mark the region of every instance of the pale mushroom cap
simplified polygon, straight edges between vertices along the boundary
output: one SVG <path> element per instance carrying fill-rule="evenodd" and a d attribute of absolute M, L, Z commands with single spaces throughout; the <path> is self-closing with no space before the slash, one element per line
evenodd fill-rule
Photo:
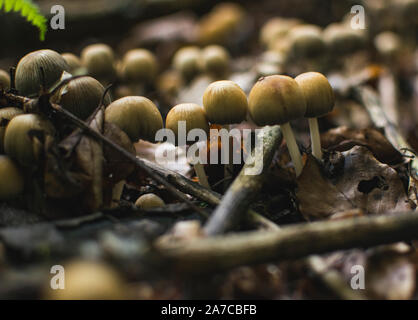
<path fill-rule="evenodd" d="M 31 166 L 35 165 L 39 158 L 40 149 L 40 145 L 36 144 L 32 139 L 30 133 L 32 130 L 40 131 L 47 135 L 52 135 L 54 132 L 54 128 L 48 120 L 37 114 L 22 114 L 14 117 L 9 123 L 6 128 L 4 139 L 4 148 L 6 153 L 23 165 L 27 166 Z"/>
<path fill-rule="evenodd" d="M 399 52 L 402 47 L 402 41 L 400 37 L 395 33 L 388 31 L 387 31 L 379 33 L 374 40 L 374 44 L 379 53 L 384 56 L 390 56 L 395 54 Z"/>
<path fill-rule="evenodd" d="M 315 25 L 298 25 L 289 30 L 289 36 L 291 44 L 291 50 L 292 54 L 298 57 L 301 56 L 308 56 L 315 55 L 323 51 L 325 47 L 325 44 L 322 38 L 322 32 L 321 28 Z"/>
<path fill-rule="evenodd" d="M 4 137 L 6 126 L 6 124 L 1 124 L 2 121 L 3 123 L 3 120 L 10 120 L 16 116 L 20 114 L 23 114 L 23 110 L 18 108 L 11 107 L 7 108 L 0 109 L 0 152 L 2 153 L 4 150 Z"/>
<path fill-rule="evenodd" d="M 148 193 L 150 194 L 145 194 L 141 196 L 136 200 L 135 205 L 140 208 L 143 209 L 148 209 L 152 208 L 163 207 L 165 204 L 163 200 L 158 196 L 152 193 Z"/>
<path fill-rule="evenodd" d="M 177 51 L 173 58 L 173 67 L 181 73 L 185 78 L 189 78 L 196 74 L 200 72 L 201 68 L 201 51 L 199 47 L 193 46 L 189 46 L 181 48 Z"/>
<path fill-rule="evenodd" d="M 309 72 L 298 75 L 295 79 L 302 91 L 305 97 L 306 103 L 306 110 L 305 117 L 318 117 L 328 113 L 332 110 L 335 102 L 334 93 L 332 88 L 326 77 L 320 73 L 316 72 Z"/>
<path fill-rule="evenodd" d="M 4 155 L 0 155 L 0 200 L 8 200 L 13 198 L 23 192 L 24 186 L 24 178 L 20 168 L 17 165 L 10 157 Z"/>
<path fill-rule="evenodd" d="M 58 53 L 52 50 L 46 49 L 30 52 L 22 58 L 17 65 L 16 69 L 15 82 L 16 88 L 20 94 L 26 96 L 37 95 L 39 94 L 43 79 L 41 68 L 43 69 L 46 89 L 50 88 L 60 80 L 62 75 L 63 71 L 69 71 L 69 67 L 64 58 Z"/>
<path fill-rule="evenodd" d="M 257 125 L 261 126 L 268 125 L 283 124 L 304 116 L 306 109 L 306 102 L 302 91 L 294 79 L 290 77 L 282 75 L 274 75 L 259 79 L 253 87 L 249 95 L 249 112 L 251 117 Z"/>
<path fill-rule="evenodd" d="M 211 83 L 206 89 L 203 96 L 203 104 L 208 119 L 211 123 L 218 124 L 232 124 L 239 123 L 245 120 L 248 108 L 247 98 L 243 90 L 234 82 L 227 80 L 222 80 Z"/>
<path fill-rule="evenodd" d="M 88 118 L 98 106 L 104 93 L 105 89 L 101 83 L 93 78 L 87 76 L 71 80 L 68 84 L 61 88 L 53 98 L 53 101 L 61 105 L 62 107 L 71 112 L 78 117 L 82 119 Z M 103 100 L 104 107 L 111 103 L 111 98 L 107 93 Z"/>
<path fill-rule="evenodd" d="M 154 103 L 146 97 L 136 96 L 128 96 L 119 99 L 111 103 L 105 110 L 105 120 L 115 124 L 126 133 L 134 143 L 140 139 L 155 142 L 155 135 L 159 129 L 162 129 L 163 125 L 163 121 L 160 112 Z"/>
<path fill-rule="evenodd" d="M 110 77 L 114 75 L 115 71 L 115 60 L 114 53 L 111 47 L 105 44 L 99 44 L 90 45 L 84 48 L 81 53 L 81 59 L 82 63 L 87 69 L 90 75 L 97 78 Z"/>
<path fill-rule="evenodd" d="M 349 25 L 341 23 L 332 23 L 325 28 L 323 32 L 323 37 L 324 41 L 328 48 L 335 52 L 339 52 L 344 53 L 351 52 L 360 48 L 365 44 L 365 36 L 364 31 L 360 29 L 358 30 L 352 29 Z"/>
<path fill-rule="evenodd" d="M 172 130 L 177 139 L 179 127 L 179 121 L 186 121 L 186 136 L 190 130 L 195 129 L 203 129 L 206 133 L 209 132 L 209 125 L 204 108 L 199 105 L 192 103 L 183 103 L 175 106 L 171 109 L 167 115 L 166 120 L 166 128 Z M 179 143 L 179 141 L 176 142 Z"/>
<path fill-rule="evenodd" d="M 67 63 L 69 67 L 69 72 L 72 73 L 76 70 L 82 67 L 82 63 L 80 58 L 77 56 L 71 53 L 62 53 L 61 55 L 65 60 Z"/>
<path fill-rule="evenodd" d="M 260 40 L 263 45 L 268 46 L 271 42 L 283 37 L 287 35 L 290 29 L 291 28 L 301 23 L 298 19 L 293 19 L 278 17 L 274 17 L 269 20 L 265 23 L 261 29 L 260 34 Z"/>
<path fill-rule="evenodd" d="M 227 50 L 221 46 L 215 45 L 211 45 L 206 47 L 202 51 L 203 67 L 206 72 L 211 73 L 218 75 L 225 73 L 228 70 L 230 61 L 230 56 Z"/>
<path fill-rule="evenodd" d="M 1 89 L 5 90 L 9 88 L 10 88 L 10 77 L 9 73 L 4 70 L 0 69 L 0 91 Z"/>
<path fill-rule="evenodd" d="M 157 60 L 153 54 L 149 51 L 145 49 L 133 49 L 126 53 L 123 59 L 122 66 L 122 70 L 123 76 L 126 80 L 134 82 L 136 81 L 141 82 L 151 82 L 155 78 L 158 68 Z"/>
<path fill-rule="evenodd" d="M 61 300 L 97 300 L 122 299 L 127 295 L 123 292 L 126 290 L 124 282 L 116 271 L 108 265 L 102 263 L 84 260 L 74 260 L 64 265 L 65 275 L 65 290 L 52 290 L 49 284 L 48 284 L 45 294 L 47 299 Z"/>

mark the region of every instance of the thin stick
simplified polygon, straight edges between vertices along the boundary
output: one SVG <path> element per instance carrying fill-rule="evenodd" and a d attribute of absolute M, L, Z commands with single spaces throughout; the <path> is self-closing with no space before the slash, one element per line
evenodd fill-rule
<path fill-rule="evenodd" d="M 315 158 L 319 160 L 322 160 L 322 154 L 320 138 L 318 122 L 316 117 L 314 118 L 308 118 L 309 125 L 310 129 L 311 143 L 312 149 L 312 153 Z"/>
<path fill-rule="evenodd" d="M 297 177 L 301 174 L 303 167 L 301 155 L 297 144 L 291 127 L 289 122 L 284 124 L 280 125 L 284 137 L 286 141 L 287 147 L 295 169 L 296 175 Z"/>
<path fill-rule="evenodd" d="M 282 137 L 279 126 L 263 127 L 262 135 L 263 149 L 260 150 L 256 147 L 252 154 L 254 160 L 252 164 L 246 163 L 238 176 L 234 181 L 224 196 L 221 202 L 207 222 L 204 229 L 207 235 L 215 235 L 223 233 L 236 227 L 245 218 L 245 214 L 251 204 L 256 198 L 261 190 L 266 174 L 270 166 L 273 157 L 281 141 Z M 255 165 L 261 165 L 260 172 L 254 175 L 249 175 L 247 171 Z"/>
<path fill-rule="evenodd" d="M 347 249 L 360 248 L 411 240 L 418 239 L 418 211 L 412 211 L 404 213 L 362 217 L 358 218 L 339 220 L 315 222 L 307 224 L 300 224 L 282 228 L 278 231 L 265 231 L 247 232 L 229 235 L 201 239 L 186 243 L 171 243 L 157 246 L 165 264 L 174 267 L 178 272 L 198 273 L 218 271 L 243 265 L 250 265 L 260 263 L 267 263 L 282 260 L 302 258 L 312 254 L 318 254 Z"/>
<path fill-rule="evenodd" d="M 210 189 L 210 186 L 203 166 L 201 163 L 196 163 L 193 167 L 201 185 L 209 189 Z"/>
<path fill-rule="evenodd" d="M 145 164 L 164 177 L 183 192 L 191 195 L 213 206 L 219 205 L 220 201 L 221 203 L 222 196 L 214 191 L 206 188 L 190 180 L 182 175 L 178 173 L 165 168 L 163 168 L 154 163 L 147 160 L 143 160 Z M 274 223 L 253 210 L 249 209 L 246 216 L 249 224 L 259 227 L 265 230 L 279 230 L 279 226 Z"/>

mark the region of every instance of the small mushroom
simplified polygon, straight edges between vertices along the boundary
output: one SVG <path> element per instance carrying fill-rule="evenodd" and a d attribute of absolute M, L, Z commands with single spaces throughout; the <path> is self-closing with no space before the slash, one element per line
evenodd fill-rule
<path fill-rule="evenodd" d="M 64 58 L 58 53 L 52 50 L 46 49 L 35 51 L 24 56 L 18 63 L 16 68 L 15 81 L 16 88 L 21 95 L 27 96 L 38 95 L 42 85 L 45 85 L 45 89 L 49 89 L 57 83 L 61 78 L 63 71 L 69 71 L 69 67 Z"/>
<path fill-rule="evenodd" d="M 99 43 L 90 45 L 84 48 L 81 53 L 81 60 L 83 65 L 87 68 L 89 75 L 97 79 L 101 82 L 108 80 L 114 77 L 115 73 L 115 60 L 114 53 L 111 47 L 105 44 Z"/>
<path fill-rule="evenodd" d="M 69 67 L 69 72 L 74 75 L 82 73 L 80 71 L 83 67 L 82 63 L 80 58 L 72 53 L 62 53 L 61 55 L 65 60 L 67 63 Z"/>
<path fill-rule="evenodd" d="M 156 59 L 154 55 L 149 51 L 145 49 L 134 49 L 127 52 L 123 58 L 122 63 L 122 70 L 123 78 L 127 81 L 131 83 L 151 83 L 154 79 L 157 73 L 158 69 L 158 64 Z"/>
<path fill-rule="evenodd" d="M 288 33 L 291 28 L 301 23 L 296 19 L 290 18 L 274 17 L 267 21 L 262 27 L 260 33 L 260 41 L 266 48 L 271 48 L 272 43 L 279 39 L 283 39 Z"/>
<path fill-rule="evenodd" d="M 9 73 L 4 70 L 0 69 L 0 90 L 5 90 L 10 88 L 10 77 Z"/>
<path fill-rule="evenodd" d="M 333 108 L 335 100 L 333 90 L 326 77 L 320 73 L 316 72 L 308 72 L 299 75 L 295 79 L 304 94 L 306 102 L 306 110 L 305 117 L 307 117 L 309 122 L 312 148 L 312 153 L 318 160 L 322 160 L 322 153 L 320 141 L 320 137 L 317 118 L 330 112 Z"/>
<path fill-rule="evenodd" d="M 296 58 L 303 57 L 303 58 L 316 56 L 324 51 L 325 47 L 325 44 L 322 38 L 322 32 L 321 28 L 315 25 L 303 24 L 305 25 L 298 25 L 292 28 L 289 32 L 289 37 L 291 44 L 291 52 L 292 56 Z"/>
<path fill-rule="evenodd" d="M 165 206 L 165 202 L 158 196 L 152 193 L 148 193 L 150 194 L 145 194 L 141 196 L 136 200 L 135 205 L 136 206 L 142 209 L 148 209 L 161 207 Z"/>
<path fill-rule="evenodd" d="M 179 121 L 185 121 L 186 125 L 186 135 L 190 130 L 195 129 L 201 129 L 208 133 L 209 131 L 209 124 L 206 115 L 205 110 L 200 106 L 196 104 L 192 103 L 186 103 L 182 104 L 178 104 L 171 109 L 167 115 L 166 120 L 166 128 L 172 130 L 176 137 L 176 144 L 180 144 L 178 136 Z M 194 165 L 194 169 L 201 185 L 210 188 L 210 186 L 202 164 L 198 162 Z"/>
<path fill-rule="evenodd" d="M 157 131 L 163 127 L 163 122 L 162 117 L 158 109 L 154 103 L 146 97 L 138 96 L 128 96 L 119 99 L 111 103 L 105 110 L 105 121 L 115 124 L 127 134 L 133 142 L 137 142 L 140 139 L 146 140 L 154 143 Z"/>
<path fill-rule="evenodd" d="M 0 155 L 0 200 L 9 200 L 13 198 L 22 193 L 24 186 L 24 179 L 23 174 L 21 170 L 15 162 L 8 156 L 4 155 Z"/>
<path fill-rule="evenodd" d="M 360 29 L 353 29 L 349 24 L 345 23 L 332 23 L 325 28 L 323 34 L 323 38 L 325 43 L 329 49 L 334 55 L 350 53 L 355 51 L 363 47 L 366 44 L 364 30 Z"/>
<path fill-rule="evenodd" d="M 224 47 L 217 45 L 211 45 L 206 47 L 202 50 L 202 54 L 203 68 L 207 73 L 215 77 L 219 78 L 223 76 L 228 72 L 230 61 L 230 56 L 228 52 Z"/>
<path fill-rule="evenodd" d="M 237 84 L 232 81 L 226 80 L 222 80 L 211 83 L 206 89 L 203 96 L 203 104 L 208 120 L 213 124 L 219 124 L 224 126 L 227 131 L 229 131 L 230 125 L 240 123 L 245 120 L 248 108 L 248 104 L 246 95 L 242 89 Z M 230 177 L 233 169 L 231 159 L 229 159 L 229 163 L 225 165 L 225 178 Z M 225 188 L 228 185 L 228 181 L 225 181 Z"/>
<path fill-rule="evenodd" d="M 53 135 L 54 131 L 54 127 L 48 120 L 37 114 L 22 114 L 14 117 L 9 123 L 6 128 L 4 139 L 4 149 L 7 154 L 18 161 L 21 165 L 28 166 L 36 166 L 38 160 L 41 152 L 41 142 L 38 137 L 41 135 Z"/>
<path fill-rule="evenodd" d="M 77 78 L 71 81 L 60 89 L 54 96 L 52 100 L 81 119 L 87 119 L 99 105 L 105 90 L 102 84 L 94 78 L 86 76 L 86 77 Z M 108 93 L 103 100 L 104 107 L 111 103 L 111 99 Z"/>
<path fill-rule="evenodd" d="M 10 107 L 6 108 L 0 109 L 0 153 L 3 153 L 4 149 L 4 136 L 6 127 L 10 120 L 16 116 L 20 114 L 23 114 L 23 110 L 18 108 Z"/>
<path fill-rule="evenodd" d="M 201 72 L 202 67 L 201 64 L 201 51 L 199 47 L 193 46 L 188 46 L 180 49 L 176 52 L 173 58 L 173 65 L 174 69 L 180 72 L 180 73 L 186 81 L 190 81 L 194 76 Z"/>
<path fill-rule="evenodd" d="M 270 125 L 280 125 L 284 137 L 295 169 L 296 175 L 299 176 L 302 171 L 303 166 L 300 152 L 298 147 L 292 130 L 289 122 L 296 119 L 301 118 L 305 115 L 306 109 L 306 102 L 302 91 L 295 80 L 287 76 L 281 75 L 273 75 L 268 77 L 260 78 L 254 85 L 249 95 L 249 112 L 251 117 L 257 125 L 261 126 Z"/>

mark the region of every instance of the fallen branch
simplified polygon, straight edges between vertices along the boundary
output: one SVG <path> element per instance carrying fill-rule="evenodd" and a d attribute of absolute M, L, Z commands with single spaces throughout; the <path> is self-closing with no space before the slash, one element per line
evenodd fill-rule
<path fill-rule="evenodd" d="M 254 161 L 253 163 L 244 165 L 240 173 L 229 188 L 223 198 L 221 202 L 215 210 L 207 222 L 204 229 L 207 235 L 211 236 L 221 234 L 232 229 L 243 220 L 250 205 L 256 198 L 261 190 L 266 174 L 270 166 L 273 157 L 282 139 L 282 135 L 279 126 L 274 126 L 270 127 L 265 127 L 262 131 L 262 150 L 254 150 L 252 154 Z M 261 173 L 254 175 L 249 175 L 247 171 L 249 168 L 253 168 L 254 164 L 262 164 Z"/>
<path fill-rule="evenodd" d="M 150 167 L 164 177 L 181 191 L 209 204 L 209 205 L 216 206 L 220 204 L 222 197 L 219 193 L 208 189 L 176 172 L 161 167 L 154 163 L 144 159 L 145 164 Z M 248 209 L 247 212 L 248 223 L 256 227 L 267 230 L 278 230 L 279 226 L 263 216 L 251 209 Z"/>
<path fill-rule="evenodd" d="M 301 224 L 282 228 L 278 231 L 263 231 L 249 232 L 217 237 L 198 239 L 189 243 L 182 243 L 156 244 L 157 248 L 163 260 L 163 264 L 171 267 L 179 272 L 198 273 L 218 271 L 239 266 L 261 263 L 267 263 L 281 260 L 302 258 L 312 254 L 316 254 L 361 247 L 367 247 L 403 241 L 418 239 L 418 211 L 397 214 L 372 216 L 332 221 L 315 222 L 307 224 Z"/>

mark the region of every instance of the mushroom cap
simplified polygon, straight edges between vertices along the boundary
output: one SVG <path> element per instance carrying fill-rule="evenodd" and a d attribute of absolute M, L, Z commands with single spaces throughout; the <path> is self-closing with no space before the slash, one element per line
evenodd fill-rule
<path fill-rule="evenodd" d="M 306 110 L 305 117 L 311 118 L 312 117 L 318 117 L 330 112 L 333 108 L 335 100 L 333 90 L 326 77 L 320 73 L 316 72 L 307 72 L 299 75 L 295 79 L 302 91 L 305 97 L 306 103 Z"/>
<path fill-rule="evenodd" d="M 402 41 L 400 37 L 395 33 L 390 31 L 384 31 L 386 32 L 382 32 L 375 36 L 374 40 L 374 44 L 377 50 L 381 55 L 385 57 L 389 57 L 393 56 L 397 54 L 401 51 L 402 45 Z"/>
<path fill-rule="evenodd" d="M 163 122 L 162 117 L 158 109 L 154 103 L 146 97 L 138 96 L 128 96 L 119 99 L 111 103 L 105 110 L 105 121 L 115 124 L 127 134 L 134 143 L 140 139 L 155 142 L 155 135 L 157 131 L 163 128 Z"/>
<path fill-rule="evenodd" d="M 298 25 L 292 28 L 289 32 L 289 36 L 291 44 L 291 52 L 293 56 L 297 57 L 301 57 L 314 56 L 324 51 L 325 44 L 322 38 L 322 32 L 321 28 L 315 25 L 310 25 L 307 24 L 303 25 Z"/>
<path fill-rule="evenodd" d="M 206 114 L 209 121 L 214 124 L 230 124 L 239 123 L 245 120 L 248 108 L 248 104 L 246 95 L 242 89 L 237 84 L 232 81 L 226 80 L 222 80 L 211 83 L 206 89 L 203 96 L 203 103 Z"/>
<path fill-rule="evenodd" d="M 4 139 L 4 148 L 6 153 L 17 160 L 21 165 L 28 166 L 34 166 L 38 160 L 41 151 L 42 153 L 40 144 L 35 142 L 36 138 L 32 136 L 31 132 L 38 131 L 46 135 L 52 135 L 54 132 L 54 127 L 48 120 L 37 114 L 22 114 L 14 117 L 9 123 L 6 128 Z"/>
<path fill-rule="evenodd" d="M 4 90 L 10 88 L 10 77 L 9 73 L 8 73 L 4 70 L 0 69 L 0 90 L 2 89 Z"/>
<path fill-rule="evenodd" d="M 43 69 L 44 78 L 46 89 L 50 88 L 60 80 L 62 75 L 63 71 L 69 71 L 69 66 L 63 57 L 58 53 L 49 49 L 44 49 L 31 52 L 24 56 L 18 63 L 16 68 L 15 81 L 16 88 L 19 92 L 21 94 L 25 96 L 37 95 L 39 94 L 43 79 L 41 68 Z"/>
<path fill-rule="evenodd" d="M 209 131 L 209 125 L 204 108 L 199 105 L 192 103 L 185 103 L 174 106 L 168 113 L 166 119 L 166 128 L 172 130 L 176 137 L 177 144 L 179 143 L 178 138 L 178 121 L 186 121 L 186 136 L 190 130 L 195 129 L 201 129 L 208 133 Z"/>
<path fill-rule="evenodd" d="M 273 75 L 268 77 L 260 78 L 254 85 L 249 95 L 249 112 L 251 117 L 257 125 L 261 126 L 268 125 L 283 124 L 304 116 L 306 109 L 306 102 L 302 91 L 295 80 L 290 77 L 282 75 Z"/>
<path fill-rule="evenodd" d="M 262 27 L 260 33 L 260 41 L 263 45 L 269 47 L 270 43 L 287 35 L 290 29 L 291 28 L 301 23 L 298 19 L 290 18 L 275 17 L 268 20 Z"/>
<path fill-rule="evenodd" d="M 203 67 L 206 72 L 218 75 L 224 74 L 229 68 L 230 56 L 228 52 L 224 47 L 217 45 L 212 45 L 205 47 L 202 51 L 202 55 Z"/>
<path fill-rule="evenodd" d="M 122 72 L 123 76 L 127 81 L 136 82 L 151 82 L 155 77 L 157 73 L 158 67 L 157 61 L 155 57 L 149 50 L 143 49 L 134 49 L 127 52 L 124 57 L 122 63 Z"/>
<path fill-rule="evenodd" d="M 332 23 L 325 28 L 323 34 L 323 38 L 325 43 L 329 49 L 336 53 L 347 53 L 352 52 L 362 47 L 365 43 L 365 39 L 364 30 L 358 29 L 359 30 L 352 29 L 349 25 L 342 23 Z"/>
<path fill-rule="evenodd" d="M 201 50 L 196 46 L 188 46 L 180 49 L 176 52 L 173 58 L 173 67 L 177 70 L 182 74 L 184 78 L 188 79 L 192 77 L 196 74 L 200 72 L 201 68 Z"/>
<path fill-rule="evenodd" d="M 21 170 L 15 162 L 8 156 L 4 155 L 0 155 L 0 177 L 1 175 L 0 184 L 0 200 L 8 200 L 13 198 L 23 192 L 24 186 L 24 179 L 23 174 Z"/>
<path fill-rule="evenodd" d="M 65 271 L 65 290 L 52 290 L 49 283 L 45 290 L 46 298 L 48 299 L 61 300 L 113 300 L 124 299 L 126 296 L 126 290 L 124 282 L 116 271 L 111 267 L 106 264 L 100 262 L 84 260 L 73 260 L 64 265 Z"/>
<path fill-rule="evenodd" d="M 105 89 L 101 83 L 92 77 L 86 76 L 87 77 L 82 77 L 72 80 L 58 91 L 53 98 L 53 101 L 61 105 L 65 109 L 71 112 L 78 117 L 82 119 L 87 119 L 94 111 L 98 106 L 104 93 Z M 106 106 L 112 102 L 109 94 L 107 94 L 103 100 L 104 105 Z"/>
<path fill-rule="evenodd" d="M 72 53 L 62 53 L 61 55 L 65 60 L 67 63 L 69 67 L 69 72 L 72 73 L 76 70 L 82 67 L 82 63 L 80 58 L 74 54 Z"/>
<path fill-rule="evenodd" d="M 10 107 L 6 108 L 0 109 L 0 152 L 1 154 L 4 150 L 4 137 L 5 131 L 7 124 L 3 124 L 4 120 L 9 120 L 9 121 L 16 116 L 20 114 L 23 114 L 23 110 L 18 108 Z"/>
<path fill-rule="evenodd" d="M 96 78 L 101 78 L 112 77 L 115 72 L 115 60 L 114 53 L 111 47 L 105 44 L 99 43 L 87 46 L 82 50 L 81 55 L 81 59 L 82 63 L 87 69 L 90 75 Z"/>
<path fill-rule="evenodd" d="M 141 196 L 136 200 L 135 205 L 136 206 L 142 209 L 148 209 L 153 208 L 162 207 L 166 204 L 165 203 L 160 197 L 152 193 L 148 193 Z"/>

